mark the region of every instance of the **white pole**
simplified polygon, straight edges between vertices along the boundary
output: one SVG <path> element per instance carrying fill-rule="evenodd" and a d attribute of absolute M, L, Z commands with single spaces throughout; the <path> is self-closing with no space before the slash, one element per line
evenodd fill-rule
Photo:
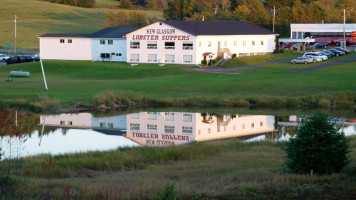
<path fill-rule="evenodd" d="M 275 31 L 275 7 L 274 5 L 273 16 L 273 34 Z"/>
<path fill-rule="evenodd" d="M 345 36 L 346 38 L 345 33 L 345 23 L 346 19 L 345 10 L 344 8 L 343 10 L 344 14 L 343 12 L 344 16 L 344 27 L 343 25 L 344 33 L 344 43 L 343 48 L 346 48 L 346 40 Z"/>
<path fill-rule="evenodd" d="M 17 18 L 15 14 L 14 24 L 15 26 L 15 35 L 14 48 L 14 52 L 16 56 L 16 18 Z"/>
<path fill-rule="evenodd" d="M 45 88 L 46 92 L 48 89 L 47 85 L 44 71 L 41 57 L 40 60 L 41 68 L 44 80 Z"/>
<path fill-rule="evenodd" d="M 44 131 L 44 130 L 46 119 L 46 115 L 44 115 L 44 119 L 42 128 L 40 140 L 39 145 L 40 147 L 42 139 Z"/>

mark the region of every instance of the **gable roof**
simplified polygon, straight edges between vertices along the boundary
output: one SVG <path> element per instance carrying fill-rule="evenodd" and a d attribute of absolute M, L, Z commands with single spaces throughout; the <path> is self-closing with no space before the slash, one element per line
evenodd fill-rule
<path fill-rule="evenodd" d="M 248 22 L 242 21 L 195 21 L 173 20 L 163 20 L 159 22 L 161 22 L 196 36 L 199 35 L 265 35 L 276 34 L 271 31 L 261 27 Z"/>
<path fill-rule="evenodd" d="M 47 33 L 43 35 L 39 36 L 40 37 L 62 37 L 69 38 L 67 37 L 74 38 L 123 38 L 123 36 L 127 33 L 131 32 L 139 28 L 137 27 L 110 27 L 98 31 L 91 34 L 78 34 L 58 33 Z"/>

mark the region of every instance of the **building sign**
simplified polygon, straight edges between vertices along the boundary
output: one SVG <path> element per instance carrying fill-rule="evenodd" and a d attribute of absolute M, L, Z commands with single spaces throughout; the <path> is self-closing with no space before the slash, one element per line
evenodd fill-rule
<path fill-rule="evenodd" d="M 140 35 L 134 35 L 132 36 L 132 40 L 190 40 L 190 36 L 182 35 L 176 35 L 176 30 L 174 29 L 146 29 L 146 34 Z"/>
<path fill-rule="evenodd" d="M 179 143 L 182 143 L 189 142 L 189 136 L 180 135 L 166 134 L 146 133 L 141 133 L 133 132 L 132 135 L 133 139 L 137 139 L 141 141 L 143 140 L 143 144 L 149 146 L 162 146 L 179 145 Z"/>

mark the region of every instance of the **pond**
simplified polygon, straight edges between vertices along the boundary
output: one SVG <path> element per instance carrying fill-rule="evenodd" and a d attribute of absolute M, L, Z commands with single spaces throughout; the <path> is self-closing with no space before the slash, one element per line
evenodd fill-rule
<path fill-rule="evenodd" d="M 255 112 L 252 114 L 228 112 L 218 112 L 172 111 L 153 109 L 149 111 L 130 111 L 118 113 L 89 113 L 35 114 L 26 111 L 6 110 L 0 110 L 0 144 L 2 155 L 1 159 L 12 157 L 22 157 L 43 154 L 50 154 L 54 155 L 68 153 L 111 150 L 120 147 L 153 146 L 185 145 L 190 143 L 226 139 L 238 139 L 246 141 L 267 140 L 283 140 L 293 137 L 295 128 L 300 121 L 305 119 L 307 115 L 297 114 L 269 115 L 264 112 L 260 115 Z M 346 135 L 356 135 L 356 115 L 351 114 L 346 117 L 332 115 L 329 119 L 338 123 Z"/>

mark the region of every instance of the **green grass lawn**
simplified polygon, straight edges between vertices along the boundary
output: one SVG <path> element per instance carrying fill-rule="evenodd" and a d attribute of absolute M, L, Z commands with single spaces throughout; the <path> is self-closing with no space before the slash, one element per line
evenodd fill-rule
<path fill-rule="evenodd" d="M 251 65 L 279 60 L 290 58 L 303 55 L 300 53 L 287 53 L 283 54 L 276 54 L 264 55 L 248 56 L 240 57 L 236 57 L 225 62 L 221 67 L 231 68 L 234 67 L 241 67 Z"/>
<path fill-rule="evenodd" d="M 65 104 L 82 103 L 89 104 L 93 102 L 93 98 L 96 94 L 110 91 L 119 93 L 139 95 L 151 98 L 160 99 L 169 98 L 176 99 L 209 99 L 217 102 L 232 98 L 260 98 L 264 99 L 273 98 L 294 98 L 316 96 L 326 97 L 330 95 L 345 97 L 339 94 L 351 93 L 353 98 L 356 90 L 356 80 L 354 76 L 356 71 L 355 62 L 301 73 L 285 73 L 289 70 L 309 67 L 320 63 L 305 65 L 293 65 L 288 62 L 250 69 L 238 71 L 239 74 L 221 73 L 205 73 L 186 70 L 179 66 L 172 66 L 166 65 L 162 67 L 152 64 L 145 64 L 134 66 L 122 63 L 73 61 L 45 61 L 44 65 L 49 91 L 45 91 L 39 62 L 12 65 L 0 67 L 0 99 L 9 101 L 23 98 L 32 100 L 36 99 L 41 95 L 47 95 L 52 99 L 57 99 Z M 30 71 L 31 78 L 14 78 L 12 83 L 5 82 L 12 70 Z M 354 53 L 337 59 L 343 59 L 356 55 Z M 353 99 L 346 98 L 353 103 Z"/>
<path fill-rule="evenodd" d="M 109 12 L 116 12 L 120 11 L 131 12 L 134 10 L 125 10 L 109 8 L 82 8 L 34 0 L 1 0 L 0 13 L 0 46 L 4 46 L 5 43 L 14 43 L 14 15 L 17 14 L 17 48 L 39 48 L 39 41 L 37 37 L 45 33 L 91 33 L 100 29 L 102 24 L 105 20 Z M 163 11 L 141 10 L 135 10 L 137 12 L 145 12 L 150 17 L 163 18 Z M 97 4 L 111 5 L 118 1 L 100 0 Z"/>

